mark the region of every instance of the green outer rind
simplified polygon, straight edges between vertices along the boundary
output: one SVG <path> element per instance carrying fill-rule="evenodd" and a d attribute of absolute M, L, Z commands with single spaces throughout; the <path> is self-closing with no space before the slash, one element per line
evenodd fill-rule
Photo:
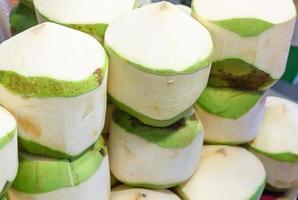
<path fill-rule="evenodd" d="M 8 132 L 5 136 L 1 137 L 0 138 L 0 151 L 4 146 L 5 148 L 6 144 L 10 142 L 11 140 L 12 142 L 12 140 L 17 133 L 17 128 L 15 127 L 12 131 Z"/>
<path fill-rule="evenodd" d="M 264 32 L 274 27 L 274 24 L 260 19 L 254 18 L 236 18 L 232 19 L 229 19 L 217 21 L 210 21 L 213 23 L 225 29 L 235 33 L 245 38 L 250 37 L 256 37 L 260 35 Z"/>
<path fill-rule="evenodd" d="M 4 194 L 4 195 L 0 197 L 0 200 L 8 200 L 7 194 Z"/>
<path fill-rule="evenodd" d="M 266 183 L 265 179 L 261 186 L 258 187 L 258 188 L 254 194 L 251 198 L 248 199 L 250 200 L 259 200 L 259 198 L 263 192 L 266 184 Z M 183 191 L 181 187 L 181 185 L 179 185 L 174 188 L 174 189 L 178 195 L 180 197 L 184 200 L 191 200 L 191 199 L 187 197 L 187 196 Z"/>
<path fill-rule="evenodd" d="M 100 138 L 95 145 L 78 158 L 67 160 L 63 159 L 57 160 L 35 160 L 31 158 L 26 155 L 20 155 L 20 159 L 19 170 L 16 178 L 12 186 L 16 190 L 23 193 L 31 194 L 44 193 L 49 192 L 63 188 L 76 186 L 90 178 L 96 171 L 100 166 L 103 159 L 107 153 L 107 150 L 104 144 L 103 138 Z"/>
<path fill-rule="evenodd" d="M 218 87 L 230 87 L 242 89 L 247 90 L 263 90 L 269 87 L 274 84 L 277 80 L 273 78 L 267 73 L 259 69 L 255 66 L 253 64 L 249 63 L 244 60 L 240 58 L 233 57 L 229 57 L 224 59 L 213 62 L 211 69 L 210 76 L 208 81 L 208 85 Z"/>
<path fill-rule="evenodd" d="M 207 87 L 197 101 L 196 104 L 206 111 L 215 115 L 225 118 L 236 119 L 244 115 L 250 111 L 257 103 L 263 96 L 264 92 L 258 91 L 245 91 L 229 88 L 219 88 L 208 86 Z"/>
<path fill-rule="evenodd" d="M 129 133 L 137 136 L 151 143 L 153 143 L 163 148 L 184 148 L 191 144 L 193 140 L 197 137 L 197 135 L 202 133 L 203 129 L 201 123 L 197 120 L 190 117 L 186 119 L 182 119 L 175 124 L 171 126 L 163 128 L 157 128 L 145 125 L 141 122 L 132 116 L 118 109 L 116 109 L 112 115 L 114 122 L 124 129 Z"/>
<path fill-rule="evenodd" d="M 125 62 L 130 64 L 132 66 L 139 70 L 147 73 L 152 74 L 163 76 L 183 75 L 191 74 L 203 69 L 207 67 L 211 64 L 212 60 L 213 47 L 212 49 L 211 49 L 209 54 L 206 58 L 206 59 L 198 61 L 198 62 L 190 66 L 186 69 L 182 71 L 176 71 L 169 69 L 152 69 L 151 67 L 136 63 L 129 59 L 122 56 L 110 47 L 105 43 L 104 42 L 104 46 L 107 52 L 110 56 L 115 56 L 121 59 Z"/>
<path fill-rule="evenodd" d="M 19 74 L 15 72 L 9 71 L 0 71 L 0 84 L 9 90 L 18 95 L 29 97 L 41 97 L 39 98 L 48 97 L 70 97 L 79 96 L 88 92 L 95 89 L 101 85 L 102 81 L 107 69 L 108 65 L 108 58 L 105 52 L 105 62 L 102 68 L 98 68 L 94 73 L 84 80 L 78 81 L 67 81 L 59 80 L 51 78 L 38 76 L 34 77 L 26 77 Z"/>
<path fill-rule="evenodd" d="M 33 141 L 29 140 L 26 139 L 19 136 L 18 139 L 18 146 L 20 151 L 34 155 L 39 155 L 53 158 L 62 159 L 67 159 L 79 156 L 80 155 L 76 155 L 72 156 L 60 151 L 54 150 L 50 148 L 39 144 Z"/>
<path fill-rule="evenodd" d="M 0 200 L 1 200 L 1 196 L 2 198 L 5 197 L 7 195 L 7 191 L 10 187 L 12 184 L 12 182 L 7 181 L 6 184 L 5 184 L 3 189 L 2 190 L 1 192 L 0 190 Z"/>
<path fill-rule="evenodd" d="M 21 3 L 20 3 L 14 7 L 11 11 L 9 17 L 10 28 L 13 36 L 14 35 L 15 35 L 32 27 L 38 24 L 34 10 L 33 8 L 33 10 L 29 8 L 25 5 Z"/>
<path fill-rule="evenodd" d="M 79 30 L 86 33 L 93 35 L 100 38 L 101 39 L 103 39 L 107 28 L 108 28 L 108 24 L 103 23 L 93 24 L 70 24 L 58 22 L 47 17 L 42 14 L 38 11 L 38 12 L 46 21 L 55 23 L 61 25 L 78 30 Z"/>
<path fill-rule="evenodd" d="M 136 111 L 122 103 L 117 100 L 109 94 L 109 99 L 115 106 L 124 111 L 128 113 L 138 119 L 145 124 L 155 127 L 166 127 L 180 120 L 181 119 L 186 117 L 190 115 L 193 111 L 193 107 L 191 107 L 185 111 L 184 111 L 178 115 L 170 119 L 166 120 L 156 120 L 146 116 Z"/>
<path fill-rule="evenodd" d="M 298 163 L 298 155 L 294 155 L 296 154 L 290 152 L 276 153 L 271 153 L 261 150 L 258 149 L 251 144 L 248 144 L 249 149 L 250 151 L 258 153 L 270 158 L 277 161 L 291 163 Z"/>
<path fill-rule="evenodd" d="M 168 184 L 162 185 L 158 185 L 147 183 L 132 183 L 121 180 L 117 178 L 120 182 L 133 187 L 142 188 L 146 188 L 156 190 L 160 190 L 170 188 L 180 184 L 180 182 L 178 183 Z"/>
<path fill-rule="evenodd" d="M 205 137 L 204 139 L 204 144 L 215 145 L 221 145 L 236 146 L 241 145 L 246 143 L 249 141 L 244 141 L 240 142 L 242 141 L 230 142 L 220 142 L 209 140 L 208 141 Z"/>

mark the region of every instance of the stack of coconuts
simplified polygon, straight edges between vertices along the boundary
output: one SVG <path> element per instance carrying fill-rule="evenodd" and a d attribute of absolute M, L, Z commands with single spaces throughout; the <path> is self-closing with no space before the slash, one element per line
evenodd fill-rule
<path fill-rule="evenodd" d="M 276 97 L 266 97 L 265 92 L 283 75 L 295 23 L 296 12 L 293 0 L 192 0 L 192 17 L 188 10 L 166 2 L 155 3 L 134 9 L 136 0 L 34 0 L 34 6 L 40 24 L 23 32 L 0 44 L 0 103 L 4 108 L 0 107 L 0 200 L 204 200 L 259 200 L 266 184 L 272 190 L 281 191 L 298 186 L 298 104 L 285 99 Z"/>

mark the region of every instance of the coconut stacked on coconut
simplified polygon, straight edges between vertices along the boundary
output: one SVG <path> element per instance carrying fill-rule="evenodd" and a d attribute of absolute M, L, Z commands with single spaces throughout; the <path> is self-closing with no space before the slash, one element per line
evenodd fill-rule
<path fill-rule="evenodd" d="M 144 123 L 152 126 L 161 127 L 169 126 L 185 116 L 189 115 L 192 106 L 205 88 L 209 74 L 210 68 L 210 58 L 213 48 L 211 37 L 208 31 L 194 19 L 184 13 L 172 4 L 167 2 L 161 2 L 159 3 L 151 4 L 129 12 L 113 22 L 108 28 L 105 37 L 105 46 L 110 56 L 110 65 L 108 91 L 112 101 L 117 107 L 129 113 L 140 120 Z M 188 37 L 180 37 L 184 35 L 188 35 Z"/>
<path fill-rule="evenodd" d="M 110 66 L 108 91 L 112 101 L 118 109 L 113 114 L 111 122 L 109 143 L 111 171 L 117 179 L 130 185 L 151 188 L 168 188 L 188 179 L 196 169 L 203 140 L 202 126 L 193 112 L 193 104 L 206 86 L 210 68 L 209 58 L 213 48 L 211 37 L 207 30 L 195 20 L 167 1 L 148 5 L 130 12 L 115 21 L 108 27 L 105 37 L 105 45 L 110 57 Z M 187 38 L 180 36 L 191 33 Z"/>
<path fill-rule="evenodd" d="M 199 200 L 203 199 L 210 200 L 226 199 L 231 200 L 242 200 L 246 199 L 253 200 L 259 200 L 265 186 L 265 181 L 266 177 L 265 170 L 261 162 L 252 153 L 241 147 L 236 147 L 216 145 L 207 145 L 203 147 L 202 155 L 198 169 L 190 179 L 184 183 L 176 187 L 176 190 L 181 197 L 186 200 Z"/>
<path fill-rule="evenodd" d="M 102 137 L 94 146 L 87 150 L 79 157 L 72 159 L 59 159 L 61 160 L 31 156 L 33 155 L 20 154 L 20 165 L 18 174 L 13 184 L 11 189 L 9 189 L 8 194 L 9 200 L 26 200 L 30 199 L 41 200 L 67 200 L 65 199 L 80 200 L 84 199 L 93 200 L 108 200 L 110 187 L 109 176 L 109 166 L 106 147 L 104 145 Z"/>
<path fill-rule="evenodd" d="M 15 118 L 6 110 L 4 108 L 0 107 L 0 199 L 5 199 L 5 193 L 7 189 L 11 184 L 15 178 L 17 173 L 18 167 L 18 160 L 17 137 L 17 126 Z"/>
<path fill-rule="evenodd" d="M 19 133 L 19 140 L 21 148 L 30 153 L 50 156 L 55 157 L 72 157 L 80 154 L 97 140 L 103 128 L 106 106 L 106 95 L 107 73 L 108 58 L 104 50 L 98 42 L 91 36 L 75 30 L 51 23 L 44 23 L 28 30 L 4 42 L 0 46 L 0 103 L 10 111 L 17 118 Z"/>
<path fill-rule="evenodd" d="M 109 150 L 111 171 L 116 178 L 122 182 L 134 186 L 158 189 L 166 188 L 174 186 L 188 179 L 194 172 L 198 164 L 200 152 L 202 147 L 203 139 L 202 127 L 195 115 L 182 119 L 170 126 L 162 128 L 155 128 L 144 124 L 137 119 L 126 113 L 118 109 L 113 113 L 111 127 L 110 127 Z"/>
<path fill-rule="evenodd" d="M 36 10 L 38 21 L 41 22 L 49 21 L 53 22 L 86 32 L 96 37 L 99 41 L 103 41 L 104 36 L 107 28 L 110 23 L 116 18 L 130 10 L 134 8 L 135 4 L 135 0 L 84 0 L 84 3 L 80 0 L 50 0 L 52 1 L 44 0 L 34 0 L 34 5 Z"/>
<path fill-rule="evenodd" d="M 268 0 L 229 0 L 225 1 L 215 0 L 194 0 L 192 6 L 193 16 L 210 31 L 214 42 L 214 46 L 213 62 L 207 88 L 197 103 L 198 113 L 206 129 L 206 141 L 215 143 L 234 144 L 240 144 L 248 142 L 254 139 L 257 135 L 263 115 L 264 109 L 264 101 L 263 92 L 276 82 L 282 75 L 285 69 L 290 43 L 292 37 L 296 16 L 296 11 L 292 0 L 277 0 L 273 2 Z"/>
<path fill-rule="evenodd" d="M 110 200 L 158 200 L 181 200 L 177 195 L 172 192 L 168 190 L 150 190 L 142 188 L 132 188 L 122 185 L 123 186 L 119 186 L 113 189 L 111 192 Z"/>
<path fill-rule="evenodd" d="M 97 141 L 103 128 L 106 108 L 106 94 L 108 58 L 103 48 L 97 40 L 85 33 L 52 23 L 44 23 L 27 30 L 4 42 L 0 46 L 0 103 L 10 111 L 17 119 L 20 151 L 32 154 L 32 155 L 22 155 L 20 170 L 13 188 L 22 194 L 12 193 L 12 198 L 17 200 L 30 198 L 39 199 L 73 199 L 81 197 L 91 188 L 109 188 L 109 170 L 107 158 L 104 152 L 101 160 L 94 164 L 97 159 L 92 157 L 94 153 L 84 152 Z M 61 195 L 60 189 L 67 188 L 66 196 Z M 97 199 L 97 194 L 93 192 L 89 199 Z M 108 196 L 108 190 L 103 190 L 103 196 Z M 41 158 L 33 155 L 46 156 Z M 88 179 L 92 183 L 86 183 Z"/>
<path fill-rule="evenodd" d="M 267 173 L 267 181 L 268 185 L 276 189 L 286 189 L 294 187 L 298 187 L 298 145 L 297 147 L 298 135 L 297 131 L 298 127 L 297 119 L 298 117 L 298 105 L 295 103 L 285 99 L 277 97 L 267 97 L 265 116 L 257 138 L 249 144 L 250 148 L 258 157 L 264 165 Z"/>

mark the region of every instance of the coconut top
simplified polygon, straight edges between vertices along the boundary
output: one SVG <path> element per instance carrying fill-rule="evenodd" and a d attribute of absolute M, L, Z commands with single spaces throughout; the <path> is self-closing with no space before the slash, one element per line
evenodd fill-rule
<path fill-rule="evenodd" d="M 256 139 L 250 144 L 252 148 L 274 159 L 284 161 L 289 161 L 298 162 L 298 147 L 297 143 L 298 139 L 298 120 L 298 104 L 283 98 L 271 96 L 267 98 L 265 109 L 265 116 L 258 135 Z"/>
<path fill-rule="evenodd" d="M 255 195 L 261 194 L 265 181 L 265 170 L 262 164 L 257 157 L 242 147 L 237 147 L 218 145 L 208 145 L 203 147 L 201 158 L 198 169 L 190 180 L 180 186 L 184 194 L 190 199 L 206 199 L 210 200 L 227 199 L 231 200 L 248 199 L 258 199 L 252 197 Z"/>
<path fill-rule="evenodd" d="M 2 73 L 2 78 L 0 75 L 0 82 L 4 85 L 16 92 L 27 93 L 31 96 L 45 93 L 49 94 L 43 96 L 52 96 L 59 95 L 66 96 L 78 93 L 82 93 L 99 85 L 105 69 L 107 65 L 107 56 L 102 46 L 92 37 L 84 33 L 52 23 L 43 23 L 27 30 L 0 44 L 0 73 Z M 12 83 L 16 76 L 18 81 Z M 4 79 L 3 72 L 8 78 Z M 81 81 L 79 86 L 74 84 Z M 67 87 L 64 82 L 69 82 Z M 44 88 L 38 88 L 43 84 Z M 50 84 L 53 87 L 47 88 Z M 36 78 L 33 82 L 32 78 Z M 67 93 L 63 95 L 62 92 Z M 9 84 L 7 80 L 10 80 Z"/>
<path fill-rule="evenodd" d="M 168 190 L 152 190 L 141 188 L 131 188 L 123 185 L 115 188 L 111 191 L 111 195 L 110 200 L 144 200 L 142 199 L 151 200 L 180 200 L 180 198 L 172 192 Z"/>
<path fill-rule="evenodd" d="M 213 49 L 213 44 L 209 32 L 193 18 L 187 15 L 177 7 L 170 3 L 166 2 L 159 2 L 139 8 L 127 13 L 113 22 L 107 29 L 105 37 L 105 44 L 108 48 L 109 53 L 113 53 L 117 54 L 141 70 L 153 73 L 165 74 L 190 73 L 208 65 L 209 61 L 208 59 Z"/>
<path fill-rule="evenodd" d="M 45 0 L 34 0 L 34 4 L 39 13 L 51 20 L 56 22 L 68 24 L 98 24 L 102 23 L 104 24 L 108 24 L 115 18 L 121 15 L 129 10 L 133 9 L 135 4 L 135 0 L 81 0 Z"/>
<path fill-rule="evenodd" d="M 288 21 L 296 17 L 296 11 L 295 6 L 292 0 L 223 0 L 194 0 L 193 3 L 194 12 L 198 15 L 202 17 L 211 21 L 217 21 L 235 19 L 260 19 L 273 24 L 277 24 Z"/>
<path fill-rule="evenodd" d="M 5 109 L 2 107 L 0 107 L 0 149 L 8 143 L 13 137 L 16 132 L 16 121 L 14 117 Z"/>

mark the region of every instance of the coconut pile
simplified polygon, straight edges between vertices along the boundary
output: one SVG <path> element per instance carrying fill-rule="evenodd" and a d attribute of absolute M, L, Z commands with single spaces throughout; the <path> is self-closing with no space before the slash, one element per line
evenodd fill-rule
<path fill-rule="evenodd" d="M 267 91 L 284 73 L 296 19 L 296 10 L 293 0 L 192 0 L 192 8 L 165 2 L 151 3 L 147 1 L 123 0 L 33 0 L 23 0 L 12 13 L 14 30 L 21 30 L 19 18 L 25 15 L 24 8 L 32 18 L 32 12 L 39 24 L 23 31 L 0 44 L 0 200 L 227 200 L 260 200 L 264 190 L 281 193 L 288 191 L 286 200 L 294 200 L 297 195 L 298 181 L 298 104 L 283 98 L 265 95 Z"/>

